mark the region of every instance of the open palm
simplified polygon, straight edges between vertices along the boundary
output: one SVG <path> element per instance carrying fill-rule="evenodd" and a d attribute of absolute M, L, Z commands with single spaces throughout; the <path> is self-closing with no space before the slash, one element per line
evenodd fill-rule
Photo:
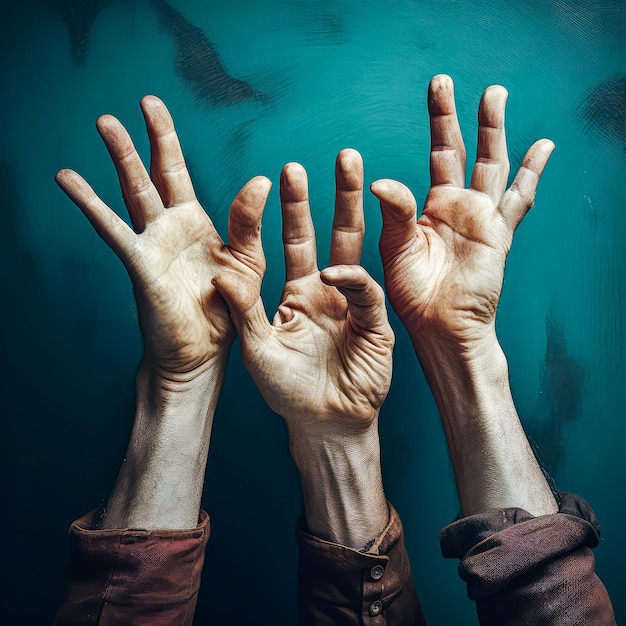
<path fill-rule="evenodd" d="M 99 118 L 97 126 L 115 164 L 133 229 L 105 204 L 78 174 L 70 170 L 62 170 L 57 176 L 58 183 L 83 212 L 99 234 L 125 264 L 133 284 L 145 346 L 146 356 L 164 377 L 184 378 L 214 358 L 226 356 L 235 333 L 226 305 L 212 283 L 214 276 L 225 269 L 238 273 L 259 284 L 264 271 L 263 258 L 256 253 L 260 247 L 260 222 L 270 183 L 263 177 L 254 178 L 241 190 L 232 205 L 229 220 L 229 247 L 225 245 L 195 195 L 172 120 L 164 104 L 155 96 L 146 96 L 141 103 L 150 139 L 151 151 L 151 176 L 146 170 L 128 134 L 118 120 L 108 115 Z"/>
<path fill-rule="evenodd" d="M 387 393 L 391 378 L 391 359 L 393 335 L 387 319 L 382 290 L 359 265 L 363 234 L 362 191 L 362 160 L 356 151 L 346 150 L 339 155 L 337 165 L 337 198 L 331 250 L 331 266 L 322 271 L 318 271 L 315 238 L 309 207 L 306 172 L 299 164 L 291 163 L 284 167 L 281 177 L 281 201 L 283 213 L 283 238 L 286 267 L 286 279 L 281 302 L 272 325 L 267 319 L 257 284 L 228 272 L 221 274 L 215 282 L 231 309 L 240 337 L 244 361 L 256 383 L 271 408 L 282 415 L 290 428 L 307 428 L 321 424 L 326 428 L 336 426 L 348 429 L 364 429 L 371 425 Z"/>
<path fill-rule="evenodd" d="M 383 220 L 380 248 L 384 267 L 386 292 L 394 308 L 414 339 L 431 334 L 463 346 L 479 339 L 493 329 L 502 284 L 505 261 L 517 226 L 533 203 L 538 180 L 554 147 L 549 140 L 539 140 L 528 151 L 511 187 L 506 190 L 509 168 L 504 127 L 504 114 L 507 92 L 503 87 L 493 86 L 485 91 L 479 109 L 479 130 L 477 158 L 469 188 L 465 188 L 465 150 L 456 114 L 452 81 L 448 76 L 437 76 L 431 82 L 428 99 L 431 124 L 431 187 L 421 216 L 416 220 L 416 201 L 404 185 L 392 180 L 382 180 L 372 184 L 372 191 L 381 201 Z"/>

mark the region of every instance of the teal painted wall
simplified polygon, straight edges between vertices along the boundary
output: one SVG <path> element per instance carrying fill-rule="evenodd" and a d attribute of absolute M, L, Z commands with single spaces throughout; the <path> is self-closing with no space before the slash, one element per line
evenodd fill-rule
<path fill-rule="evenodd" d="M 52 181 L 61 166 L 78 169 L 110 205 L 126 217 L 114 171 L 93 124 L 100 114 L 113 113 L 124 123 L 146 157 L 147 141 L 137 101 L 147 92 L 162 96 L 173 114 L 200 200 L 223 234 L 232 195 L 253 175 L 264 173 L 277 183 L 281 165 L 295 159 L 308 168 L 321 263 L 327 258 L 333 206 L 335 154 L 348 145 L 363 152 L 367 182 L 390 176 L 409 184 L 421 204 L 429 187 L 426 88 L 431 75 L 445 71 L 455 79 L 459 114 L 470 156 L 475 149 L 476 111 L 482 89 L 495 82 L 509 88 L 508 131 L 511 165 L 516 170 L 527 147 L 540 136 L 551 137 L 558 146 L 540 185 L 537 203 L 519 230 L 509 260 L 499 316 L 499 333 L 510 362 L 512 387 L 521 416 L 561 488 L 578 492 L 590 500 L 603 525 L 603 540 L 597 551 L 597 570 L 611 592 L 619 621 L 626 619 L 623 525 L 626 355 L 626 123 L 625 118 L 626 10 L 620 1 L 482 2 L 403 0 L 251 0 L 234 3 L 194 0 L 172 0 L 172 4 L 207 35 L 230 73 L 263 94 L 255 99 L 219 104 L 209 102 L 176 72 L 174 39 L 160 26 L 148 0 L 104 2 L 29 1 L 2 8 L 1 30 L 0 243 L 3 301 L 1 310 L 4 513 L 3 528 L 11 575 L 5 586 L 10 624 L 49 623 L 63 587 L 68 523 L 106 498 L 124 453 L 133 418 L 134 372 L 142 349 L 132 294 L 124 269 Z M 298 478 L 290 459 L 282 421 L 267 409 L 242 365 L 235 345 L 216 417 L 203 501 L 214 522 L 196 623 L 212 617 L 219 624 L 292 624 L 295 618 L 295 549 L 292 526 L 301 509 Z M 454 563 L 441 559 L 438 531 L 459 513 L 452 476 L 435 407 L 405 332 L 392 315 L 397 335 L 393 385 L 380 419 L 385 487 L 403 519 L 415 577 L 430 624 L 477 623 Z M 262 228 L 269 265 L 263 293 L 269 309 L 276 307 L 283 278 L 278 192 L 272 190 Z M 377 250 L 380 216 L 374 197 L 366 197 L 366 267 L 381 282 L 382 276 Z M 84 22 L 82 34 L 71 25 Z"/>

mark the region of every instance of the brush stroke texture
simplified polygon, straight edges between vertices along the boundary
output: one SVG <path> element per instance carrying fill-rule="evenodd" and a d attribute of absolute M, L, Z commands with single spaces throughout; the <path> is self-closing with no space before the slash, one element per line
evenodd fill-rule
<path fill-rule="evenodd" d="M 175 67 L 178 74 L 190 87 L 196 97 L 204 106 L 217 105 L 233 105 L 245 100 L 264 99 L 265 95 L 255 91 L 248 82 L 232 77 L 225 68 L 214 45 L 209 41 L 203 31 L 191 23 L 178 11 L 163 0 L 149 0 L 160 25 L 174 38 L 176 52 Z"/>

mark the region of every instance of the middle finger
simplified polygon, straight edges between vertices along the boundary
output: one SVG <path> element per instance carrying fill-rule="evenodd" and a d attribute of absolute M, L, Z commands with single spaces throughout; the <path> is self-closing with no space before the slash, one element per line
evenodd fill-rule
<path fill-rule="evenodd" d="M 281 172 L 280 191 L 283 223 L 282 232 L 287 281 L 292 280 L 306 276 L 317 271 L 317 263 L 315 234 L 309 206 L 307 175 L 305 169 L 299 163 L 287 163 Z"/>
<path fill-rule="evenodd" d="M 363 199 L 363 162 L 361 156 L 355 149 L 345 149 L 338 155 L 336 165 L 336 195 L 330 255 L 330 265 L 344 264 L 349 265 L 356 265 L 360 263 L 364 232 Z"/>

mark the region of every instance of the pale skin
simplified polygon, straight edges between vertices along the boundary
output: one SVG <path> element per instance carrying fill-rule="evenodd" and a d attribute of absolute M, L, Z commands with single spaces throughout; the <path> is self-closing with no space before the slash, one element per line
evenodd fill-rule
<path fill-rule="evenodd" d="M 225 303 L 211 282 L 215 275 L 226 270 L 260 285 L 265 266 L 259 251 L 261 218 L 271 183 L 266 177 L 255 177 L 240 191 L 232 204 L 228 229 L 228 245 L 224 244 L 195 195 L 172 120 L 164 104 L 155 96 L 147 96 L 140 101 L 152 147 L 149 175 L 120 121 L 106 114 L 96 123 L 117 170 L 122 192 L 132 223 L 132 229 L 100 199 L 82 177 L 70 170 L 61 170 L 55 179 L 64 191 L 77 204 L 99 234 L 125 265 L 133 284 L 144 342 L 144 354 L 137 378 L 137 411 L 128 451 L 100 524 L 104 528 L 188 529 L 197 526 L 213 416 L 235 330 Z"/>
<path fill-rule="evenodd" d="M 253 375 L 267 366 L 266 376 L 254 376 L 272 407 L 286 417 L 292 452 L 301 473 L 309 530 L 322 536 L 359 548 L 377 537 L 388 522 L 388 510 L 382 487 L 377 429 L 377 414 L 390 384 L 393 334 L 387 320 L 382 289 L 358 266 L 363 238 L 363 165 L 356 151 L 344 151 L 337 160 L 337 195 L 331 259 L 332 267 L 321 273 L 317 270 L 314 234 L 308 205 L 306 173 L 297 163 L 285 166 L 281 179 L 287 282 L 274 326 L 269 326 L 259 297 L 265 262 L 260 237 L 261 218 L 271 183 L 264 177 L 253 178 L 238 194 L 231 208 L 226 247 L 196 198 L 169 112 L 158 98 L 148 95 L 141 103 L 151 143 L 151 167 L 148 175 L 124 127 L 112 116 L 104 116 L 96 123 L 117 169 L 132 228 L 110 209 L 78 174 L 68 169 L 58 173 L 57 181 L 127 268 L 134 288 L 144 342 L 144 355 L 137 379 L 137 412 L 127 454 L 100 524 L 104 528 L 187 529 L 197 525 L 214 411 L 236 325 L 246 349 L 254 343 L 242 320 L 262 315 L 260 357 L 247 359 Z M 251 297 L 256 306 L 231 317 L 216 285 L 235 309 L 241 298 Z"/>
<path fill-rule="evenodd" d="M 240 334 L 244 360 L 269 405 L 286 419 L 293 456 L 302 478 L 307 526 L 312 533 L 360 549 L 378 536 L 388 522 L 388 511 L 381 482 L 377 417 L 390 383 L 393 336 L 386 317 L 382 291 L 359 265 L 363 233 L 362 195 L 363 169 L 359 154 L 349 149 L 338 156 L 336 207 L 329 268 L 319 273 L 305 171 L 298 164 L 287 164 L 280 179 L 287 281 L 274 323 L 268 322 L 259 293 L 265 267 L 259 224 L 271 182 L 261 176 L 251 180 L 238 195 L 231 208 L 227 246 L 196 199 L 170 115 L 159 99 L 149 95 L 141 101 L 151 143 L 151 168 L 149 176 L 122 125 L 110 116 L 101 117 L 97 125 L 115 164 L 133 227 L 128 227 L 73 170 L 62 170 L 56 179 L 126 266 L 135 289 L 145 349 L 137 381 L 138 399 L 136 419 L 127 454 L 101 523 L 104 528 L 193 528 L 197 523 L 213 415 L 235 329 Z M 451 79 L 442 76 L 434 78 L 429 92 L 432 144 L 431 168 L 432 186 L 422 215 L 417 221 L 415 200 L 403 184 L 388 180 L 374 182 L 371 190 L 381 201 L 384 222 L 381 244 L 387 291 L 392 304 L 408 329 L 440 409 L 465 515 L 496 507 L 520 506 L 537 515 L 556 512 L 556 503 L 527 442 L 510 395 L 506 361 L 495 336 L 495 318 L 505 261 L 514 231 L 532 203 L 538 179 L 554 146 L 545 139 L 531 147 L 511 188 L 506 192 L 508 172 L 504 126 L 505 89 L 496 86 L 486 91 L 480 106 L 479 154 L 469 190 L 464 187 L 465 152 L 456 117 Z"/>
<path fill-rule="evenodd" d="M 480 103 L 477 157 L 469 188 L 465 187 L 466 155 L 456 113 L 452 79 L 440 74 L 431 81 L 428 97 L 431 131 L 431 187 L 419 219 L 415 198 L 403 184 L 387 179 L 374 182 L 370 189 L 380 201 L 384 221 L 380 242 L 387 297 L 408 331 L 439 408 L 455 474 L 462 514 L 469 515 L 496 508 L 520 507 L 537 516 L 557 512 L 557 504 L 527 440 L 511 397 L 507 361 L 496 336 L 495 319 L 502 286 L 505 263 L 516 228 L 533 204 L 538 182 L 555 144 L 545 139 L 537 141 L 528 151 L 511 185 L 507 190 L 509 167 L 504 126 L 506 90 L 498 85 L 487 88 Z"/>
<path fill-rule="evenodd" d="M 309 205 L 306 171 L 296 163 L 286 164 L 281 176 L 281 197 L 286 278 L 281 302 L 272 323 L 267 319 L 258 282 L 226 271 L 216 277 L 215 284 L 229 305 L 240 339 L 244 362 L 270 407 L 283 417 L 287 425 L 291 452 L 301 477 L 307 528 L 312 534 L 358 549 L 363 549 L 379 536 L 388 523 L 389 513 L 382 485 L 377 417 L 391 381 L 391 361 L 394 338 L 387 318 L 382 290 L 359 265 L 364 231 L 363 210 L 363 166 L 361 156 L 354 150 L 344 150 L 338 155 L 336 169 L 336 198 L 329 267 L 319 272 L 314 230 Z"/>

